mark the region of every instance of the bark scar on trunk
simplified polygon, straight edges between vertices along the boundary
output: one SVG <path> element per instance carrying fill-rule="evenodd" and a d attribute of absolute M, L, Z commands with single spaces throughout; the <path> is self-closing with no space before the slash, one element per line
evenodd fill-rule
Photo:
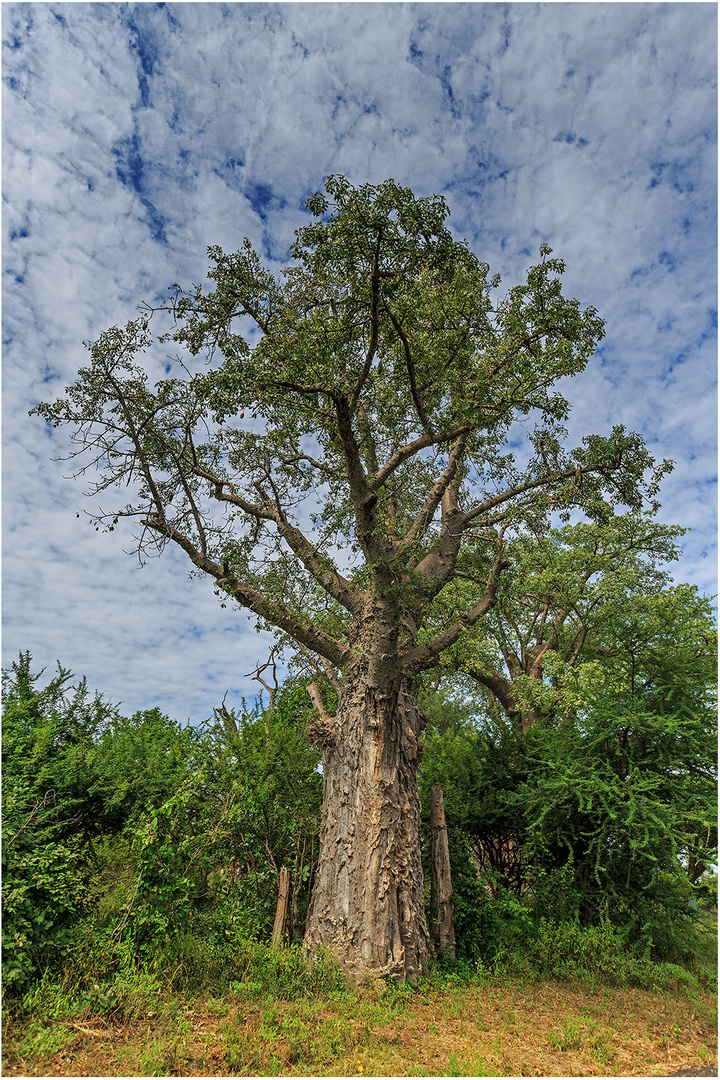
<path fill-rule="evenodd" d="M 432 948 L 425 919 L 420 838 L 420 802 L 417 790 L 418 735 L 422 725 L 417 709 L 417 685 L 400 675 L 392 686 L 379 687 L 364 664 L 345 672 L 337 718 L 329 717 L 317 694 L 310 696 L 322 709 L 321 718 L 307 730 L 315 742 L 317 729 L 331 725 L 333 745 L 323 749 L 324 792 L 318 868 L 306 925 L 305 946 L 310 950 L 328 948 L 352 979 L 391 977 L 396 980 L 415 980 L 428 960 Z"/>

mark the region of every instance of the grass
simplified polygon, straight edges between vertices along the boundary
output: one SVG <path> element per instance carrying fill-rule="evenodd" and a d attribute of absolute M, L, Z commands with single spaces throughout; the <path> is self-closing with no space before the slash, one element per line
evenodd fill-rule
<path fill-rule="evenodd" d="M 278 948 L 239 936 L 219 945 L 195 934 L 159 942 L 142 955 L 124 943 L 114 950 L 99 938 L 85 938 L 63 972 L 49 973 L 29 988 L 21 1000 L 7 1000 L 3 1015 L 3 1076 L 662 1076 L 716 1064 L 717 915 L 702 916 L 690 968 L 653 962 L 620 947 L 613 934 L 545 933 L 542 955 L 519 949 L 492 968 L 460 962 L 433 969 L 414 987 L 381 982 L 351 987 L 328 957 L 318 957 L 310 965 L 301 947 Z"/>
<path fill-rule="evenodd" d="M 159 985 L 158 976 L 140 972 L 116 999 L 106 997 L 104 1006 L 69 996 L 58 983 L 45 983 L 26 999 L 24 1011 L 6 1014 L 3 1029 L 3 1076 L 321 1076 L 660 1076 L 717 1062 L 715 998 L 710 992 L 679 985 L 673 989 L 644 990 L 485 976 L 461 983 L 441 974 L 420 982 L 416 988 L 379 985 L 323 991 L 287 1000 L 240 981 L 222 993 L 175 992 Z"/>

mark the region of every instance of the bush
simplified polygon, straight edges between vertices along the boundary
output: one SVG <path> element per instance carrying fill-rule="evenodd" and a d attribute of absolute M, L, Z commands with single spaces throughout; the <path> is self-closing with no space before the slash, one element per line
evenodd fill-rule
<path fill-rule="evenodd" d="M 263 996 L 287 1000 L 333 993 L 348 989 L 347 979 L 329 956 L 320 955 L 311 960 L 300 946 L 278 947 L 239 935 L 214 944 L 200 936 L 188 933 L 179 934 L 171 939 L 156 939 L 154 947 L 148 946 L 142 959 L 138 959 L 130 943 L 109 940 L 98 934 L 93 939 L 76 931 L 74 946 L 70 948 L 62 972 L 46 972 L 14 1005 L 36 1017 L 59 1019 L 68 1016 L 110 1015 L 131 1020 L 146 1015 L 149 1009 L 158 1009 L 161 1000 L 174 994 L 207 993 L 214 995 Z"/>
<path fill-rule="evenodd" d="M 2 867 L 3 871 L 2 974 L 4 994 L 18 994 L 45 967 L 61 959 L 68 944 L 70 928 L 86 908 L 87 892 L 83 872 L 88 861 L 81 840 L 54 840 L 57 827 L 57 810 L 52 799 L 34 801 L 18 784 L 15 789 L 3 793 L 4 830 L 8 838 L 3 841 Z"/>
<path fill-rule="evenodd" d="M 42 674 L 31 674 L 32 656 L 26 651 L 3 675 L 2 697 L 3 831 L 3 892 L 2 969 L 4 993 L 19 994 L 45 966 L 62 960 L 69 929 L 86 910 L 92 859 L 91 841 L 97 830 L 97 804 L 89 792 L 93 775 L 89 763 L 94 737 L 114 712 L 98 695 L 90 699 L 84 681 L 71 688 L 71 674 L 58 665 L 58 672 L 42 690 L 36 686 Z"/>

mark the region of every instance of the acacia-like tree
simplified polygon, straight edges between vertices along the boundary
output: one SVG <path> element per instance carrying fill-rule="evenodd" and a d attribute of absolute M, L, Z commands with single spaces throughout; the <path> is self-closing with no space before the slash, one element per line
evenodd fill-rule
<path fill-rule="evenodd" d="M 535 535 L 529 532 L 515 538 L 507 550 L 512 569 L 504 575 L 496 592 L 496 604 L 481 630 L 462 646 L 447 650 L 442 665 L 465 673 L 486 691 L 489 706 L 496 720 L 503 718 L 525 734 L 544 712 L 561 711 L 563 693 L 553 673 L 560 664 L 564 671 L 613 648 L 604 635 L 606 626 L 638 595 L 658 593 L 669 584 L 669 574 L 659 565 L 679 557 L 680 551 L 675 541 L 686 530 L 657 522 L 647 513 L 610 514 L 601 521 L 583 522 Z M 554 683 L 553 692 L 548 692 L 547 682 Z"/>
<path fill-rule="evenodd" d="M 619 584 L 604 580 L 608 602 L 582 612 L 588 631 L 584 646 L 574 655 L 575 625 L 567 624 L 568 639 L 546 653 L 545 677 L 516 683 L 519 708 L 511 720 L 495 707 L 488 716 L 478 710 L 472 723 L 462 718 L 468 704 L 443 693 L 421 699 L 432 720 L 421 775 L 421 789 L 443 785 L 452 857 L 456 863 L 463 920 L 459 937 L 466 949 L 474 933 L 465 913 L 476 903 L 477 885 L 463 875 L 464 856 L 469 847 L 488 887 L 522 894 L 538 918 L 578 918 L 587 925 L 609 920 L 631 941 L 651 949 L 657 958 L 672 959 L 686 950 L 687 897 L 690 889 L 717 860 L 717 634 L 712 602 L 690 585 L 660 586 L 654 573 L 630 573 L 627 564 L 619 568 Z M 588 538 L 569 532 L 565 541 L 576 540 L 576 556 L 590 557 Z M 539 713 L 524 731 L 521 721 L 524 699 Z M 661 538 L 637 528 L 636 537 L 659 551 Z M 502 579 L 502 589 L 515 573 L 515 566 Z M 450 723 L 450 738 L 440 733 L 445 722 Z M 628 540 L 630 522 L 619 529 Z M 501 599 L 486 623 L 496 618 Z M 530 591 L 533 574 L 526 563 Z"/>
<path fill-rule="evenodd" d="M 684 856 L 689 876 L 702 876 L 715 835 L 706 822 L 711 819 L 715 736 L 713 728 L 716 638 L 710 602 L 690 586 L 673 587 L 663 564 L 680 557 L 677 540 L 686 530 L 657 522 L 649 513 L 630 512 L 550 530 L 540 536 L 526 532 L 507 543 L 508 568 L 499 580 L 495 604 L 477 631 L 444 652 L 438 669 L 452 682 L 463 672 L 482 692 L 480 710 L 484 732 L 472 735 L 478 749 L 454 762 L 450 750 L 441 770 L 434 763 L 430 781 L 449 787 L 446 777 L 454 770 L 451 817 L 469 837 L 477 864 L 493 870 L 504 884 L 520 892 L 528 886 L 528 826 L 525 811 L 534 802 L 539 820 L 550 813 L 551 798 L 543 805 L 528 771 L 534 753 L 561 792 L 566 738 L 568 760 L 580 745 L 585 778 L 573 786 L 576 797 L 582 786 L 597 802 L 603 787 L 598 775 L 609 768 L 625 783 L 628 755 L 645 770 L 671 775 L 674 784 L 662 792 L 663 801 L 675 816 L 673 845 L 686 832 Z M 578 835 L 573 851 L 587 876 L 591 866 Z M 442 696 L 425 706 L 436 720 Z M 512 811 L 513 791 L 520 791 L 521 814 Z M 462 780 L 463 762 L 474 756 L 467 779 Z M 455 589 L 468 589 L 460 572 Z M 495 773 L 495 788 L 488 789 L 486 777 Z M 612 717 L 612 734 L 606 743 L 608 717 Z M 657 845 L 668 847 L 668 837 L 660 837 Z M 432 761 L 443 758 L 433 746 Z M 698 811 L 688 809 L 697 795 Z M 564 809 L 557 815 L 560 823 L 566 822 Z M 590 734 L 598 723 L 600 736 Z M 618 744 L 617 762 L 610 766 Z"/>
<path fill-rule="evenodd" d="M 136 495 L 126 507 L 95 515 L 98 525 L 113 527 L 122 516 L 136 520 L 138 550 L 172 542 L 232 600 L 316 658 L 339 694 L 336 716 L 329 715 L 316 683 L 310 690 L 319 716 L 307 734 L 322 751 L 324 787 L 319 866 L 305 935 L 308 946 L 327 946 L 349 970 L 413 978 L 430 951 L 424 911 L 416 777 L 421 720 L 417 706 L 417 679 L 491 609 L 506 560 L 505 537 L 529 524 L 537 531 L 553 509 L 579 507 L 596 516 L 615 501 L 635 506 L 656 491 L 659 474 L 640 437 L 617 428 L 607 437 L 589 436 L 574 451 L 564 449 L 567 402 L 553 384 L 584 369 L 604 328 L 595 310 L 563 297 L 559 278 L 564 268 L 545 244 L 525 283 L 496 298 L 499 279 L 444 226 L 449 211 L 442 197 L 418 198 L 392 181 L 356 188 L 337 175 L 306 203 L 315 220 L 297 231 L 290 265 L 277 281 L 248 242 L 235 255 L 209 248 L 211 288 L 171 289 L 172 338 L 185 352 L 211 361 L 195 374 L 187 367 L 151 388 L 137 355 L 152 344 L 147 318 L 105 332 L 90 346 L 91 360 L 63 399 L 36 409 L 50 424 L 72 424 L 82 468 L 99 467 L 95 493 L 135 485 Z M 468 559 L 465 571 L 479 586 L 471 602 L 452 604 L 442 625 L 426 617 Z M 518 418 L 529 420 L 527 463 L 520 469 L 508 449 L 508 432 Z"/>

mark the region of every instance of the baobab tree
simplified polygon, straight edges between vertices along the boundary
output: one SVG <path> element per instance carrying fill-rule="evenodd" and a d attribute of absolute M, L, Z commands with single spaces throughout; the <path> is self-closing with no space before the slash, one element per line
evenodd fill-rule
<path fill-rule="evenodd" d="M 338 693 L 337 710 L 330 716 L 317 683 L 309 687 L 318 715 L 307 734 L 321 750 L 324 780 L 320 854 L 305 943 L 330 948 L 349 972 L 414 978 L 431 950 L 424 911 L 416 779 L 422 722 L 417 705 L 418 679 L 491 610 L 506 560 L 506 537 L 529 526 L 537 531 L 553 512 L 579 508 L 596 517 L 617 501 L 634 507 L 653 496 L 666 463 L 656 468 L 640 437 L 619 428 L 567 450 L 563 422 L 570 406 L 554 384 L 584 368 L 604 330 L 597 312 L 561 295 L 562 264 L 544 244 L 525 281 L 499 297 L 499 279 L 444 225 L 449 211 L 442 197 L 418 198 L 392 181 L 355 188 L 339 175 L 306 202 L 313 221 L 297 231 L 290 264 L 279 279 L 268 272 L 248 241 L 233 255 L 210 247 L 210 288 L 173 286 L 166 307 L 174 320 L 169 335 L 186 357 L 207 357 L 207 365 L 194 373 L 181 354 L 177 375 L 151 386 L 139 356 L 151 346 L 150 315 L 107 331 L 89 346 L 91 361 L 62 399 L 35 409 L 48 423 L 72 425 L 81 470 L 97 466 L 94 494 L 129 487 L 135 494 L 126 506 L 95 512 L 96 526 L 114 528 L 123 517 L 133 520 L 138 551 L 176 543 L 219 592 L 314 657 Z M 528 459 L 521 469 L 507 449 L 508 431 L 523 418 L 528 422 Z M 471 601 L 452 587 L 460 571 L 477 585 Z"/>

